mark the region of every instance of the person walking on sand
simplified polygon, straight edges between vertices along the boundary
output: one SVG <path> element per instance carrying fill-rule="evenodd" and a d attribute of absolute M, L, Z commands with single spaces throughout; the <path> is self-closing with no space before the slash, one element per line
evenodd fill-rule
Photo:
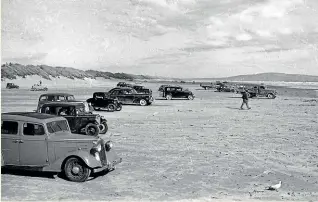
<path fill-rule="evenodd" d="M 246 89 L 243 89 L 242 95 L 242 99 L 243 101 L 240 108 L 242 111 L 243 109 L 244 103 L 246 105 L 248 109 L 251 109 L 251 107 L 249 107 L 248 100 L 248 94 Z"/>

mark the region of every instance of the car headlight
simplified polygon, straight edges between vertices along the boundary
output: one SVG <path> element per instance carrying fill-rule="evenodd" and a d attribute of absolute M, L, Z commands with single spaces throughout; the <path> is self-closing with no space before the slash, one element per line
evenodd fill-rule
<path fill-rule="evenodd" d="M 108 151 L 113 147 L 113 143 L 111 141 L 107 141 L 105 144 L 106 151 Z"/>

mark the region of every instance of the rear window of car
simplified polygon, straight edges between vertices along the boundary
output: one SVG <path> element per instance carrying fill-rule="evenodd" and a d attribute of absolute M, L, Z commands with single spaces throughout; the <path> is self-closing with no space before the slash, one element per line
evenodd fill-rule
<path fill-rule="evenodd" d="M 57 120 L 59 121 L 55 121 L 47 123 L 48 132 L 51 133 L 53 133 L 63 131 L 69 131 L 69 128 L 66 120 Z"/>
<path fill-rule="evenodd" d="M 14 135 L 18 133 L 18 122 L 10 121 L 2 121 L 1 130 L 1 134 L 12 134 Z"/>
<path fill-rule="evenodd" d="M 44 135 L 45 133 L 43 125 L 30 123 L 24 123 L 23 128 L 23 134 L 29 136 L 31 136 Z"/>

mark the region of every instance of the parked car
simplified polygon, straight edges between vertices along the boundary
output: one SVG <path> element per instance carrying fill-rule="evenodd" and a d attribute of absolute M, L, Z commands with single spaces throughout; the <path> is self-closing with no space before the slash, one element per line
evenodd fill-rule
<path fill-rule="evenodd" d="M 151 105 L 154 100 L 151 94 L 141 94 L 137 93 L 135 89 L 127 87 L 120 88 L 118 87 L 111 89 L 108 93 L 109 97 L 114 98 L 114 99 L 117 98 L 120 103 L 123 104 L 138 104 L 142 106 Z"/>
<path fill-rule="evenodd" d="M 236 90 L 235 86 L 233 86 L 227 83 L 228 82 L 224 82 L 222 83 L 218 83 L 216 89 L 218 92 L 236 92 Z"/>
<path fill-rule="evenodd" d="M 133 85 L 131 84 L 129 84 L 125 82 L 119 82 L 117 85 L 117 87 L 133 87 Z"/>
<path fill-rule="evenodd" d="M 47 93 L 49 94 L 44 94 L 40 95 L 39 99 L 38 100 L 38 105 L 37 109 L 39 109 L 43 104 L 47 103 L 60 101 L 61 102 L 75 101 L 75 99 L 74 95 L 67 93 Z"/>
<path fill-rule="evenodd" d="M 15 89 L 13 88 L 19 89 L 19 86 L 13 83 L 7 83 L 6 88 L 7 89 Z"/>
<path fill-rule="evenodd" d="M 97 111 L 103 109 L 105 109 L 112 112 L 115 111 L 121 111 L 122 107 L 122 106 L 121 102 L 120 104 L 117 98 L 114 99 L 109 96 L 107 92 L 97 92 L 93 93 L 93 98 L 90 98 L 85 101 L 90 104 L 93 108 L 93 109 Z"/>
<path fill-rule="evenodd" d="M 191 91 L 188 90 L 183 88 L 180 86 L 176 86 L 168 85 L 170 86 L 166 86 L 159 88 L 162 89 L 158 92 L 160 92 L 160 96 L 166 98 L 167 100 L 171 100 L 173 98 L 186 98 L 190 100 L 193 100 L 195 96 L 194 95 Z"/>
<path fill-rule="evenodd" d="M 247 91 L 249 95 L 249 97 L 266 97 L 270 99 L 275 99 L 277 95 L 277 91 L 273 89 L 268 89 L 263 85 L 258 85 L 251 88 L 248 88 Z"/>
<path fill-rule="evenodd" d="M 97 114 L 94 114 L 89 111 L 83 102 L 77 101 L 79 102 L 54 102 L 43 104 L 38 111 L 39 113 L 43 113 L 61 116 L 65 117 L 68 121 L 72 133 L 79 133 L 88 135 L 92 136 L 96 136 L 99 134 L 105 134 L 108 130 L 107 120 L 104 117 Z"/>
<path fill-rule="evenodd" d="M 63 172 L 68 180 L 78 182 L 82 182 L 86 181 L 92 172 L 96 173 L 105 170 L 113 170 L 116 164 L 120 163 L 122 160 L 116 153 L 113 148 L 113 143 L 110 141 L 106 141 L 98 137 L 88 137 L 84 135 L 76 134 L 72 134 L 66 118 L 51 115 L 32 112 L 13 112 L 9 113 L 2 113 L 1 118 L 1 167 L 27 169 L 40 171 L 57 172 Z"/>
<path fill-rule="evenodd" d="M 215 88 L 217 87 L 215 83 L 214 85 L 211 81 L 211 83 L 200 83 L 200 87 L 201 87 L 206 90 L 210 89 Z"/>
<path fill-rule="evenodd" d="M 137 93 L 150 94 L 152 94 L 152 90 L 148 88 L 144 87 L 146 86 L 138 85 L 133 85 L 132 88 L 136 90 Z"/>
<path fill-rule="evenodd" d="M 46 91 L 49 89 L 46 87 L 38 84 L 34 84 L 31 88 L 30 90 L 33 91 Z"/>

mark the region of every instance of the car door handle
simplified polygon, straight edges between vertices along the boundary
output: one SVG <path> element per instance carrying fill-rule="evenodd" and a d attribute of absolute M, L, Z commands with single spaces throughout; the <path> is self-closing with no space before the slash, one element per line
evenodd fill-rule
<path fill-rule="evenodd" d="M 19 143 L 24 143 L 24 141 L 23 140 L 19 140 Z"/>

